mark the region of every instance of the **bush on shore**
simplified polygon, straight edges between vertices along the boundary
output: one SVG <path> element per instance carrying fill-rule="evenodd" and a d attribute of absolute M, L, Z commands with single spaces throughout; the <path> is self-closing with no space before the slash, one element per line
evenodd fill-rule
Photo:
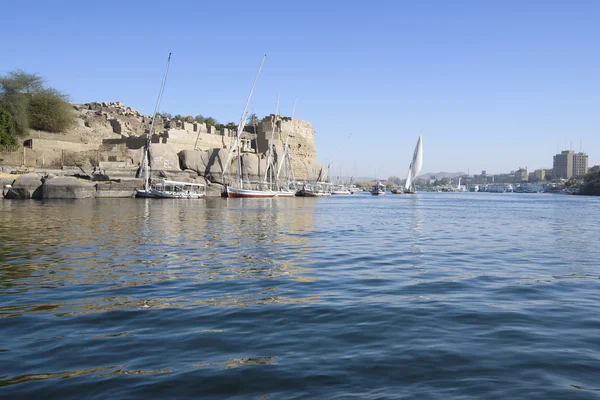
<path fill-rule="evenodd" d="M 43 78 L 36 74 L 32 74 L 17 70 L 0 77 L 0 104 L 11 115 L 13 130 L 11 136 L 27 136 L 30 128 L 52 132 L 63 132 L 75 123 L 75 113 L 66 95 L 53 88 L 46 87 Z"/>

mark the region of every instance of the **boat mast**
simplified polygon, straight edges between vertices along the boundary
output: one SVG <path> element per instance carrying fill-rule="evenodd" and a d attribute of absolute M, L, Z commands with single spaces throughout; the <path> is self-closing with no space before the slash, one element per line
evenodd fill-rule
<path fill-rule="evenodd" d="M 146 137 L 143 160 L 144 176 L 144 187 L 145 191 L 149 191 L 149 154 L 152 136 L 155 124 L 156 119 L 156 115 L 158 111 L 161 102 L 170 63 L 171 53 L 169 54 L 167 62 L 163 76 L 160 88 L 159 93 L 153 114 L 151 125 Z"/>
<path fill-rule="evenodd" d="M 285 142 L 281 161 L 279 165 L 276 177 L 276 181 L 278 182 L 279 180 L 281 169 L 285 162 L 286 168 L 286 184 L 289 185 L 289 175 L 288 166 L 287 162 L 289 162 L 289 157 L 285 157 L 287 156 L 288 148 L 288 142 L 290 134 L 288 132 Z M 294 105 L 292 117 L 291 122 L 292 129 L 293 129 L 293 125 L 295 114 L 297 102 L 297 100 L 296 100 Z"/>
<path fill-rule="evenodd" d="M 280 102 L 279 95 L 278 96 L 276 108 L 276 111 L 273 118 L 272 123 L 272 130 L 271 139 L 269 143 L 269 148 L 267 161 L 266 165 L 265 176 L 264 181 L 266 182 L 269 175 L 270 168 L 271 167 L 272 151 L 275 129 L 277 122 L 277 118 L 279 111 L 279 106 Z M 272 183 L 270 179 L 270 184 Z"/>
<path fill-rule="evenodd" d="M 222 181 L 225 182 L 225 174 L 232 156 L 233 152 L 237 146 L 238 152 L 238 176 L 240 185 L 240 189 L 242 184 L 241 157 L 239 150 L 239 142 L 240 136 L 244 129 L 247 116 L 247 112 L 250 101 L 264 64 L 266 59 L 266 55 L 264 55 L 258 71 L 248 97 L 243 111 L 241 117 L 234 139 L 232 141 L 225 164 L 223 166 Z"/>

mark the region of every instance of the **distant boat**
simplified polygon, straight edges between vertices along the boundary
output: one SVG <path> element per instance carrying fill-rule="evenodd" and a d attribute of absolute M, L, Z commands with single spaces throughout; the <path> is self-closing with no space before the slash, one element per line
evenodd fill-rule
<path fill-rule="evenodd" d="M 150 181 L 150 153 L 151 141 L 155 123 L 157 111 L 158 111 L 162 97 L 170 63 L 171 53 L 169 53 L 168 59 L 154 111 L 151 125 L 146 137 L 146 139 L 141 169 L 144 173 L 144 188 L 136 191 L 136 197 L 147 198 L 165 198 L 188 199 L 197 199 L 205 197 L 205 186 L 204 184 L 165 180 Z"/>
<path fill-rule="evenodd" d="M 380 182 L 378 182 L 378 183 L 372 186 L 371 193 L 372 195 L 376 195 L 378 196 L 387 194 L 386 193 L 386 186 Z"/>
<path fill-rule="evenodd" d="M 226 197 L 233 198 L 271 198 L 276 196 L 276 192 L 272 190 L 265 190 L 245 189 L 243 179 L 241 161 L 240 136 L 244 130 L 247 114 L 248 107 L 255 87 L 263 67 L 266 58 L 266 54 L 262 61 L 252 87 L 250 92 L 236 132 L 231 144 L 223 169 L 223 182 L 225 182 L 225 173 L 234 151 L 237 150 L 238 156 L 238 187 L 233 187 L 227 184 L 225 191 Z M 267 172 L 269 167 L 267 162 Z"/>
<path fill-rule="evenodd" d="M 331 192 L 331 195 L 350 195 L 352 194 L 350 190 L 343 185 L 339 185 L 335 187 L 334 187 Z"/>
<path fill-rule="evenodd" d="M 321 182 L 314 183 L 308 183 L 304 185 L 302 189 L 298 191 L 297 196 L 304 197 L 327 197 L 331 196 L 331 191 L 328 184 Z"/>
<path fill-rule="evenodd" d="M 417 144 L 414 151 L 412 161 L 409 167 L 407 178 L 405 183 L 404 194 L 416 194 L 416 188 L 414 184 L 414 181 L 420 172 L 421 170 L 423 158 L 422 141 L 422 136 L 419 136 Z"/>

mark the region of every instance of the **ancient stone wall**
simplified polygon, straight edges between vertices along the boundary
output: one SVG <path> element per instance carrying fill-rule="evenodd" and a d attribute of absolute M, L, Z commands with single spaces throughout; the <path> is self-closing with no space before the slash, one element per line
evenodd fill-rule
<path fill-rule="evenodd" d="M 308 121 L 295 118 L 279 117 L 275 120 L 271 114 L 260 121 L 257 127 L 257 151 L 260 153 L 268 151 L 274 123 L 275 123 L 275 132 L 273 145 L 277 148 L 282 146 L 285 142 L 287 135 L 289 135 L 288 146 L 288 150 L 294 174 L 295 180 L 305 180 L 309 178 L 313 175 L 311 171 L 315 169 L 316 161 L 315 134 L 312 124 Z"/>

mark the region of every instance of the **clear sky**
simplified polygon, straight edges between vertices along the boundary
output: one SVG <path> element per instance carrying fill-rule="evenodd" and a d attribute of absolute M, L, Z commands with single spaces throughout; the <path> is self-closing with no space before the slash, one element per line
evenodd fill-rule
<path fill-rule="evenodd" d="M 336 157 L 337 173 L 356 174 L 405 177 L 419 133 L 423 133 L 424 161 L 423 172 L 506 172 L 522 166 L 527 168 L 552 167 L 552 155 L 567 145 L 579 150 L 581 140 L 591 165 L 600 164 L 600 1 L 323 1 L 96 1 L 41 1 L 5 1 L 0 29 L 0 75 L 16 68 L 41 74 L 50 85 L 69 94 L 72 102 L 121 101 L 147 114 L 152 112 L 168 52 L 174 53 L 161 111 L 184 114 L 212 116 L 221 122 L 238 121 L 263 53 L 268 56 L 253 102 L 253 110 L 261 117 L 274 111 L 278 92 L 283 114 L 291 115 L 294 99 L 298 99 L 297 117 L 311 121 L 315 127 L 318 158 L 323 164 Z"/>

